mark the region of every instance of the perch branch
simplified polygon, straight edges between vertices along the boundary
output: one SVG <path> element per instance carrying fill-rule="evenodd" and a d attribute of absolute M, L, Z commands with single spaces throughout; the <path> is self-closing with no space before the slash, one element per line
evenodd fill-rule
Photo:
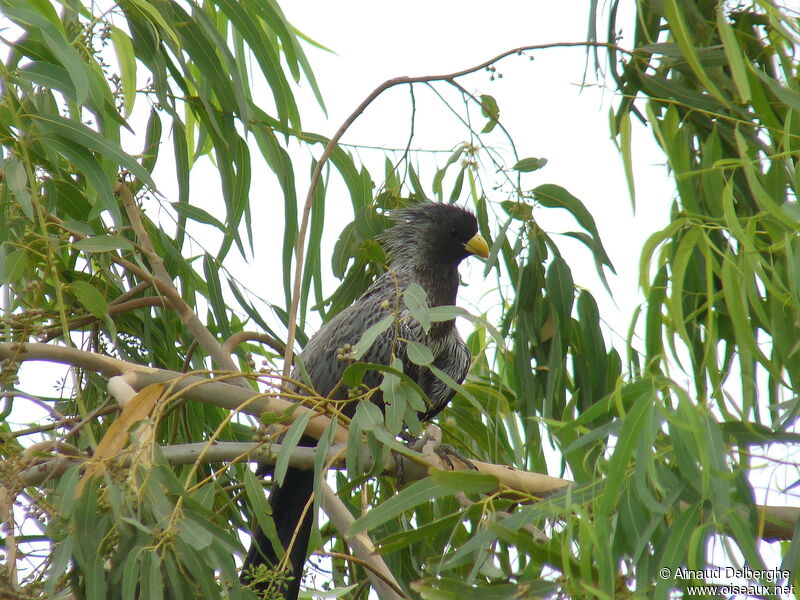
<path fill-rule="evenodd" d="M 255 442 L 218 442 L 211 445 L 203 442 L 160 447 L 161 453 L 170 465 L 183 465 L 201 463 L 239 462 L 243 460 L 274 464 L 283 448 L 281 444 L 266 444 Z M 757 511 L 764 521 L 762 539 L 766 541 L 791 540 L 796 521 L 800 518 L 800 508 L 780 506 L 756 506 Z M 24 469 L 17 476 L 17 483 L 23 486 L 35 486 L 60 476 L 71 467 L 84 463 L 87 459 L 60 455 Z M 535 492 L 540 496 L 557 491 L 572 482 L 530 472 L 516 471 L 521 479 L 530 479 L 526 486 L 531 487 L 531 482 L 539 482 L 543 485 Z M 306 447 L 295 447 L 289 458 L 289 465 L 301 469 L 310 470 L 314 468 L 317 454 L 321 449 Z M 326 460 L 334 470 L 345 468 L 344 454 L 345 444 L 336 443 L 326 450 Z M 403 475 L 407 481 L 418 480 L 428 475 L 428 468 L 411 470 L 406 466 Z M 482 473 L 491 473 L 493 468 L 506 469 L 502 466 L 472 461 Z M 389 476 L 397 476 L 397 462 L 390 456 L 384 473 Z M 365 465 L 368 469 L 373 461 L 365 448 Z M 124 454 L 120 459 L 123 465 L 130 464 Z M 338 510 L 331 504 L 326 504 L 324 509 Z M 439 468 L 445 465 L 431 464 L 432 467 Z"/>

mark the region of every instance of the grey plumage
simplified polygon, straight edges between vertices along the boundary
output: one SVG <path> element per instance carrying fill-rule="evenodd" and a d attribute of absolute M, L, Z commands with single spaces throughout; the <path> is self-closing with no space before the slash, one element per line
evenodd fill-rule
<path fill-rule="evenodd" d="M 431 419 L 447 405 L 455 392 L 427 369 L 413 363 L 406 358 L 406 339 L 427 345 L 434 357 L 433 364 L 459 383 L 466 377 L 470 361 L 468 350 L 452 321 L 436 323 L 426 332 L 408 313 L 403 300 L 403 292 L 415 282 L 426 291 L 429 307 L 455 304 L 459 281 L 458 264 L 470 254 L 488 255 L 487 243 L 477 234 L 477 221 L 470 212 L 455 206 L 430 203 L 419 203 L 390 215 L 396 224 L 379 237 L 390 258 L 390 269 L 376 280 L 357 301 L 330 320 L 310 339 L 300 356 L 309 380 L 319 395 L 337 400 L 347 400 L 347 389 L 340 385 L 341 375 L 350 363 L 337 355 L 337 350 L 357 344 L 367 329 L 391 314 L 399 315 L 395 326 L 384 330 L 359 360 L 389 365 L 394 357 L 403 363 L 403 371 L 424 390 L 429 399 L 426 409 L 418 415 L 422 422 Z M 300 519 L 298 505 L 303 506 L 313 491 L 313 472 L 290 469 L 282 486 L 273 485 L 270 500 L 279 537 L 286 547 Z M 282 590 L 285 598 L 292 600 L 297 597 L 313 515 L 306 513 L 290 552 L 294 580 Z M 262 532 L 257 531 L 245 562 L 242 580 L 247 581 L 246 570 L 261 563 L 277 564 L 277 557 Z M 371 388 L 380 385 L 381 374 L 373 371 L 366 374 L 362 382 Z M 343 408 L 344 415 L 353 416 L 356 407 L 353 401 Z M 383 410 L 383 398 L 378 391 L 370 399 Z M 304 436 L 300 445 L 314 445 L 317 441 Z M 292 378 L 302 379 L 300 370 L 296 366 Z"/>

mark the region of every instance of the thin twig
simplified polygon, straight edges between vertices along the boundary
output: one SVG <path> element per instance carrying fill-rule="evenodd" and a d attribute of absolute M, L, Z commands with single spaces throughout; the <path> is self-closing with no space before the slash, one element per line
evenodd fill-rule
<path fill-rule="evenodd" d="M 146 307 L 156 307 L 169 308 L 172 306 L 165 297 L 157 296 L 136 298 L 128 301 L 120 302 L 118 298 L 114 300 L 118 303 L 109 302 L 108 306 L 108 316 L 113 317 L 122 313 Z M 94 314 L 74 318 L 68 321 L 67 327 L 72 330 L 100 321 Z M 50 341 L 63 333 L 63 328 L 59 325 L 55 325 L 44 329 L 41 335 L 36 337 L 42 341 Z M 150 287 L 149 282 L 146 282 L 148 287 Z"/>

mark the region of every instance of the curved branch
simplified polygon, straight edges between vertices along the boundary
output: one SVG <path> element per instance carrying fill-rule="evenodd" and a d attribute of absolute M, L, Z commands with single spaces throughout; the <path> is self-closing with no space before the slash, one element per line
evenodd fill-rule
<path fill-rule="evenodd" d="M 256 332 L 243 331 L 232 334 L 223 344 L 222 347 L 224 352 L 229 355 L 233 353 L 238 345 L 247 341 L 256 341 L 268 345 L 279 354 L 284 355 L 286 351 L 286 345 L 282 342 L 269 334 Z"/>

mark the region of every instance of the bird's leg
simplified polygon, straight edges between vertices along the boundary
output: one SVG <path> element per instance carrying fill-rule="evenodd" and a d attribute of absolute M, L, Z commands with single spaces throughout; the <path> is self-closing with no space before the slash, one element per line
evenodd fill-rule
<path fill-rule="evenodd" d="M 406 429 L 403 429 L 398 435 L 406 445 L 408 447 L 419 452 L 421 449 L 420 440 L 422 440 L 423 436 L 416 437 Z M 398 483 L 402 486 L 405 482 L 405 463 L 406 457 L 399 454 L 396 455 L 397 465 L 397 477 Z"/>
<path fill-rule="evenodd" d="M 410 448 L 418 449 L 414 448 L 414 444 L 421 438 L 413 435 L 407 429 L 403 429 L 398 435 L 406 444 Z"/>

